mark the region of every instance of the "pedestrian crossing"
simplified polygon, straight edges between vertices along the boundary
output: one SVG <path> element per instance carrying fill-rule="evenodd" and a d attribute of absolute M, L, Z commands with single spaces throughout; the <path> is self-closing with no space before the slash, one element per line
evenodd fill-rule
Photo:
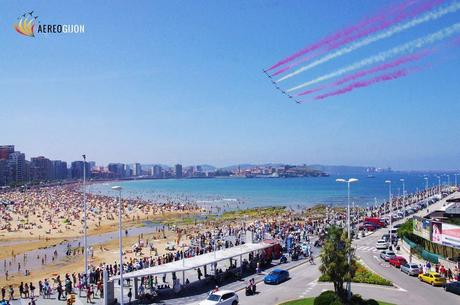
<path fill-rule="evenodd" d="M 315 281 L 310 282 L 307 286 L 304 292 L 301 292 L 303 293 L 299 295 L 299 298 L 305 298 L 310 292 L 317 284 L 317 280 L 313 280 Z"/>
<path fill-rule="evenodd" d="M 359 251 L 366 252 L 370 252 L 377 253 L 381 251 L 382 250 L 378 250 L 376 247 L 370 246 L 360 246 L 356 248 Z"/>

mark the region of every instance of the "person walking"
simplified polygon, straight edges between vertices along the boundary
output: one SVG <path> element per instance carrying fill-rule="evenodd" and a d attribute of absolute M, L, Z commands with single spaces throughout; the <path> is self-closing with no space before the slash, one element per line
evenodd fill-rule
<path fill-rule="evenodd" d="M 29 285 L 29 286 L 31 297 L 34 298 L 35 296 L 35 285 L 34 287 L 31 281 Z"/>
<path fill-rule="evenodd" d="M 24 286 L 24 290 L 23 293 L 24 291 L 24 296 L 25 298 L 29 298 L 29 286 L 27 282 Z"/>
<path fill-rule="evenodd" d="M 9 301 L 15 300 L 14 299 L 14 289 L 12 285 L 9 285 Z"/>
<path fill-rule="evenodd" d="M 88 285 L 86 291 L 87 304 L 88 303 L 92 303 L 92 298 L 91 300 L 93 292 L 92 289 L 92 285 Z"/>
<path fill-rule="evenodd" d="M 22 281 L 19 286 L 19 297 L 22 298 L 23 298 L 24 292 L 24 285 Z"/>
<path fill-rule="evenodd" d="M 63 295 L 63 290 L 62 285 L 59 281 L 57 288 L 56 289 L 58 293 L 58 295 L 57 299 L 60 300 L 61 300 L 61 296 Z"/>
<path fill-rule="evenodd" d="M 129 288 L 128 294 L 127 295 L 129 300 L 129 304 L 131 304 L 132 294 L 132 288 Z"/>

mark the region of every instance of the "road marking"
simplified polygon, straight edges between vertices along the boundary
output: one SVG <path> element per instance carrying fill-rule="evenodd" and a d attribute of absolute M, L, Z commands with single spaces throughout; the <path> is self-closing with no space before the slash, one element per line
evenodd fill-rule
<path fill-rule="evenodd" d="M 402 287 L 399 286 L 393 283 L 393 284 L 398 290 L 403 292 L 407 292 L 407 290 L 402 288 Z"/>

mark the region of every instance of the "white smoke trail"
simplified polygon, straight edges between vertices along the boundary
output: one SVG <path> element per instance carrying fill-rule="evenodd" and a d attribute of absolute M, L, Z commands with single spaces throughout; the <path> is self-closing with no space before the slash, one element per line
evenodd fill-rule
<path fill-rule="evenodd" d="M 365 66 L 373 64 L 387 60 L 387 59 L 404 52 L 410 53 L 429 44 L 431 44 L 444 39 L 460 31 L 460 23 L 456 23 L 439 31 L 417 39 L 393 48 L 389 50 L 379 53 L 376 55 L 369 57 L 333 72 L 322 76 L 289 89 L 285 92 L 291 92 L 328 79 L 342 75 L 351 71 L 359 69 Z"/>
<path fill-rule="evenodd" d="M 327 55 L 307 65 L 302 67 L 295 71 L 284 76 L 277 80 L 277 82 L 280 82 L 319 65 L 329 61 L 333 59 L 346 54 L 377 41 L 393 36 L 395 34 L 429 21 L 435 20 L 449 13 L 453 13 L 460 9 L 460 2 L 455 2 L 445 7 L 432 12 L 427 13 L 404 24 L 390 28 L 389 30 L 354 43 L 335 52 Z"/>

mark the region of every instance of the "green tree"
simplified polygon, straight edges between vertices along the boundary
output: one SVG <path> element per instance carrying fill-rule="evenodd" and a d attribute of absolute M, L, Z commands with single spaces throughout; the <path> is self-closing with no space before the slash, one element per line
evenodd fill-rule
<path fill-rule="evenodd" d="M 351 246 L 351 242 L 347 237 L 347 233 L 342 229 L 338 227 L 329 227 L 321 253 L 321 264 L 319 268 L 322 274 L 329 278 L 333 283 L 335 292 L 342 300 L 346 300 L 347 296 L 347 292 L 344 287 L 344 283 L 353 278 L 356 270 L 356 266 L 354 262 L 354 251 Z M 348 256 L 349 252 L 351 256 L 351 264 L 348 263 Z"/>
<path fill-rule="evenodd" d="M 413 233 L 413 221 L 414 220 L 410 219 L 408 220 L 398 228 L 397 232 L 399 237 L 410 237 Z"/>

